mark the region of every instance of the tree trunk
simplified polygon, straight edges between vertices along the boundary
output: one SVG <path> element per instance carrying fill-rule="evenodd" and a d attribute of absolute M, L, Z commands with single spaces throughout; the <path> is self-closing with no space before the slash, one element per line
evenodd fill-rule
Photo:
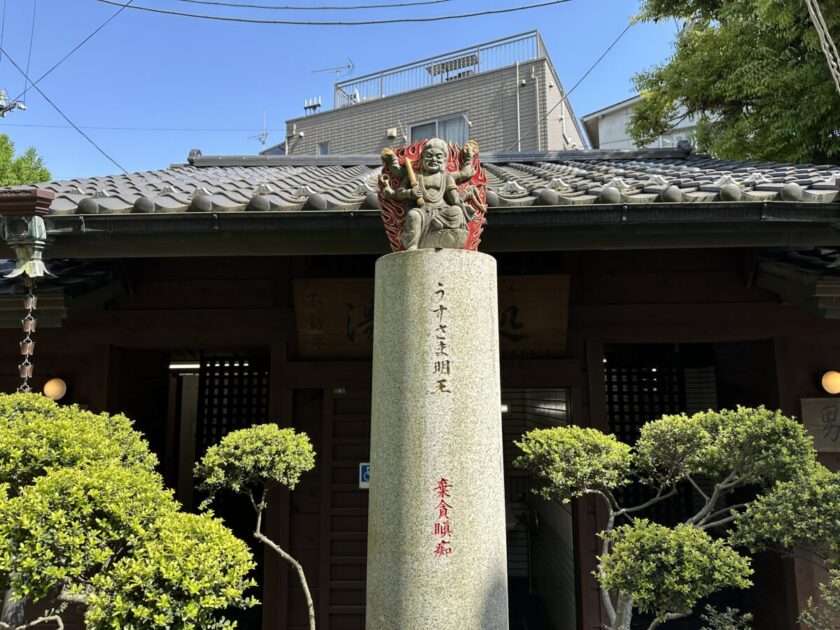
<path fill-rule="evenodd" d="M 633 611 L 633 598 L 628 595 L 619 595 L 616 607 L 616 618 L 614 630 L 630 630 Z"/>
<path fill-rule="evenodd" d="M 316 618 L 314 604 L 302 566 L 290 555 L 278 546 L 278 545 L 258 531 L 255 531 L 254 536 L 276 552 L 284 559 L 295 568 L 299 578 L 306 599 L 309 619 L 309 626 L 310 630 L 316 630 Z"/>
<path fill-rule="evenodd" d="M 3 604 L 1 621 L 14 628 L 24 624 L 24 617 L 25 599 L 14 599 L 14 595 L 11 588 L 6 590 Z"/>

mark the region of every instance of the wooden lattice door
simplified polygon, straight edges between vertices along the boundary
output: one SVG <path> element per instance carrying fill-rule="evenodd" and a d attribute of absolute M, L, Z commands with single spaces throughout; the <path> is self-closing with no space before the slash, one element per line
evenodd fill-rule
<path fill-rule="evenodd" d="M 666 414 L 690 413 L 717 406 L 713 349 L 707 344 L 618 344 L 604 348 L 604 370 L 609 431 L 622 441 L 632 445 L 637 440 L 642 424 Z M 667 501 L 658 504 L 647 513 L 651 516 L 666 523 L 682 520 L 692 513 L 694 497 L 688 488 L 680 488 L 678 495 Z M 652 491 L 644 486 L 632 485 L 621 489 L 618 494 L 623 505 L 637 505 L 652 497 Z"/>
<path fill-rule="evenodd" d="M 195 441 L 196 461 L 200 460 L 208 448 L 217 443 L 229 432 L 269 421 L 269 360 L 267 356 L 227 357 L 202 357 L 199 371 L 197 417 Z M 237 537 L 248 542 L 258 565 L 253 574 L 259 584 L 251 594 L 261 594 L 263 578 L 263 548 L 253 540 L 255 515 L 247 499 L 231 493 L 221 493 L 214 503 L 214 511 L 232 530 Z M 259 630 L 262 626 L 262 616 L 261 605 L 245 611 L 231 611 L 228 616 L 236 621 L 241 630 Z"/>
<path fill-rule="evenodd" d="M 206 357 L 201 360 L 199 376 L 199 395 L 196 440 L 196 454 L 199 459 L 208 447 L 216 443 L 229 432 L 268 421 L 269 415 L 269 362 L 267 357 L 250 356 L 246 357 Z"/>

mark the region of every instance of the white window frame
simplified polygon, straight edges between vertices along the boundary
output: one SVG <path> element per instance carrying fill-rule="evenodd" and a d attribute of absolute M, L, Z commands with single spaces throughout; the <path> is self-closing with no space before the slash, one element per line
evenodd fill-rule
<path fill-rule="evenodd" d="M 317 143 L 316 148 L 316 155 L 321 156 L 330 155 L 330 141 L 326 141 Z M 327 150 L 326 153 L 321 153 L 321 147 L 325 145 Z"/>
<path fill-rule="evenodd" d="M 446 121 L 454 119 L 459 119 L 463 118 L 467 131 L 467 136 L 466 140 L 469 140 L 471 131 L 471 127 L 467 122 L 469 119 L 468 112 L 464 112 L 456 114 L 443 116 L 434 119 L 430 119 L 409 124 L 409 141 L 412 143 L 416 141 L 413 136 L 413 131 L 415 127 L 420 127 L 434 123 L 435 127 L 435 132 L 433 137 L 439 137 L 439 129 L 441 121 Z"/>

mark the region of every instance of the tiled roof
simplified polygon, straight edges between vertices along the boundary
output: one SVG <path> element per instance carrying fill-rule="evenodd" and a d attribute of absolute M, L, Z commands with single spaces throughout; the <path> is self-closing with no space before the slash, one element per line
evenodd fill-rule
<path fill-rule="evenodd" d="M 648 204 L 706 202 L 757 202 L 778 201 L 807 204 L 840 201 L 840 166 L 723 161 L 701 156 L 679 156 L 677 152 L 650 150 L 629 152 L 586 151 L 533 154 L 492 154 L 481 157 L 488 178 L 488 203 L 491 207 L 570 206 L 593 204 Z M 328 210 L 343 211 L 376 208 L 377 157 L 370 156 L 314 158 L 310 156 L 213 158 L 192 154 L 190 164 L 138 173 L 51 182 L 37 187 L 55 192 L 50 215 L 95 214 Z"/>

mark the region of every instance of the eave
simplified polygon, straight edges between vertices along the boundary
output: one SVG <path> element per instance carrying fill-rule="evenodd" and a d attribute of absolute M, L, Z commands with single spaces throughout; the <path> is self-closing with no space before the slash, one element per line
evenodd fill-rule
<path fill-rule="evenodd" d="M 840 204 L 792 204 L 781 202 L 717 203 L 669 203 L 507 208 L 490 208 L 481 247 L 485 252 L 629 249 L 663 249 L 751 247 L 794 248 L 840 245 Z M 378 210 L 326 211 L 84 215 L 51 216 L 46 218 L 50 242 L 47 253 L 50 258 L 113 258 L 274 255 L 387 254 L 387 244 Z"/>

